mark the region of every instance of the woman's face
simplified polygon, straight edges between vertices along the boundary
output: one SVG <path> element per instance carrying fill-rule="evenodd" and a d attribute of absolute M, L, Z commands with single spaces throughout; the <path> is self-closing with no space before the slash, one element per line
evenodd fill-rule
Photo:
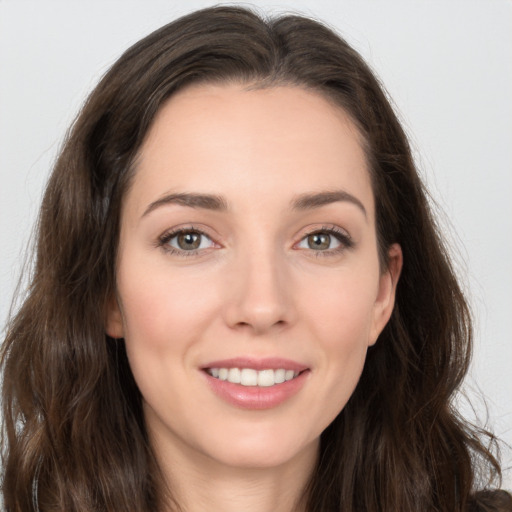
<path fill-rule="evenodd" d="M 212 461 L 239 467 L 270 467 L 316 453 L 320 434 L 345 406 L 361 375 L 368 347 L 375 342 L 391 313 L 401 262 L 400 247 L 391 247 L 389 268 L 381 273 L 378 257 L 373 196 L 367 165 L 356 128 L 346 114 L 314 92 L 295 87 L 249 90 L 237 85 L 202 85 L 186 89 L 173 96 L 160 111 L 140 151 L 135 177 L 123 204 L 117 275 L 117 298 L 108 311 L 107 333 L 125 339 L 131 369 L 142 394 L 147 425 L 157 453 L 173 461 L 186 454 L 187 460 Z"/>

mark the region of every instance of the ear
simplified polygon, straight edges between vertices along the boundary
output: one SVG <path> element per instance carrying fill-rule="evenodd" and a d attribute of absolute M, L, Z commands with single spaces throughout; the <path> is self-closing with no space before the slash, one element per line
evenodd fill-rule
<path fill-rule="evenodd" d="M 401 248 L 399 244 L 392 244 L 388 252 L 388 263 L 387 267 L 380 277 L 378 295 L 374 306 L 372 327 L 370 332 L 369 341 L 369 345 L 373 345 L 389 320 L 391 316 L 395 302 L 396 290 L 403 263 L 403 257 Z"/>
<path fill-rule="evenodd" d="M 123 318 L 122 314 L 117 298 L 113 294 L 108 301 L 106 307 L 105 330 L 107 335 L 113 338 L 123 338 L 124 336 Z"/>

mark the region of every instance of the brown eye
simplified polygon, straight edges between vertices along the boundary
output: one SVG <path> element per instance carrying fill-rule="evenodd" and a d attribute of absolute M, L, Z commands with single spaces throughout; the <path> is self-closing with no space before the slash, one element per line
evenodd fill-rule
<path fill-rule="evenodd" d="M 195 252 L 214 247 L 215 244 L 210 237 L 200 231 L 192 230 L 180 230 L 173 233 L 165 235 L 160 239 L 160 245 L 168 250 L 177 254 L 195 254 Z"/>
<path fill-rule="evenodd" d="M 179 234 L 176 238 L 177 246 L 184 251 L 190 250 L 194 250 L 199 248 L 201 244 L 201 239 L 202 235 L 198 233 L 194 232 L 187 232 Z"/>
<path fill-rule="evenodd" d="M 296 246 L 299 249 L 304 249 L 315 252 L 318 255 L 334 255 L 344 250 L 352 247 L 353 243 L 349 235 L 337 228 L 325 228 L 305 235 Z"/>
<path fill-rule="evenodd" d="M 307 239 L 308 248 L 315 250 L 325 250 L 330 248 L 331 242 L 331 237 L 329 234 L 321 233 L 315 233 L 308 236 Z"/>

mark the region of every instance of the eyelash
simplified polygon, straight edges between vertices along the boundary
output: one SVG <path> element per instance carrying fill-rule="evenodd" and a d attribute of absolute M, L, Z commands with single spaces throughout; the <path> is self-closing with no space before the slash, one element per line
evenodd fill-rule
<path fill-rule="evenodd" d="M 187 257 L 196 255 L 205 249 L 183 250 L 177 249 L 169 245 L 169 242 L 174 238 L 180 235 L 185 234 L 191 233 L 206 237 L 214 243 L 210 236 L 202 230 L 191 226 L 192 227 L 180 228 L 169 231 L 165 233 L 159 238 L 157 243 L 158 247 L 162 248 L 166 253 L 182 257 Z"/>
<path fill-rule="evenodd" d="M 354 247 L 354 243 L 351 237 L 344 231 L 334 226 L 324 226 L 320 229 L 315 229 L 308 232 L 302 236 L 298 243 L 294 244 L 294 246 L 311 236 L 317 234 L 325 234 L 334 237 L 340 243 L 339 247 L 333 249 L 319 250 L 310 249 L 311 252 L 315 254 L 315 257 L 324 257 L 335 256 L 346 250 Z M 191 226 L 186 228 L 180 228 L 166 232 L 157 240 L 157 246 L 169 254 L 176 255 L 182 257 L 186 257 L 198 255 L 203 249 L 184 250 L 176 249 L 168 244 L 174 238 L 183 234 L 191 233 L 206 237 L 214 244 L 216 244 L 207 233 L 200 229 Z"/>
<path fill-rule="evenodd" d="M 317 250 L 309 249 L 317 257 L 327 257 L 336 256 L 348 249 L 354 248 L 354 242 L 348 233 L 335 226 L 322 226 L 322 228 L 309 231 L 300 239 L 299 243 L 311 236 L 317 234 L 325 234 L 333 237 L 340 243 L 339 247 L 333 249 Z"/>

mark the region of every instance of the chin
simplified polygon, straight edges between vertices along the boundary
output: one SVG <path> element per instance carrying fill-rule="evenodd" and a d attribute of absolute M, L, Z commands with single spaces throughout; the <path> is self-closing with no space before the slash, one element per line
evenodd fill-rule
<path fill-rule="evenodd" d="M 267 436 L 257 435 L 234 438 L 232 440 L 226 439 L 226 443 L 217 443 L 215 453 L 209 454 L 223 465 L 245 469 L 268 469 L 281 466 L 303 457 L 315 459 L 318 452 L 319 438 L 306 442 L 302 439 L 295 439 L 288 436 L 278 436 L 271 432 Z"/>

